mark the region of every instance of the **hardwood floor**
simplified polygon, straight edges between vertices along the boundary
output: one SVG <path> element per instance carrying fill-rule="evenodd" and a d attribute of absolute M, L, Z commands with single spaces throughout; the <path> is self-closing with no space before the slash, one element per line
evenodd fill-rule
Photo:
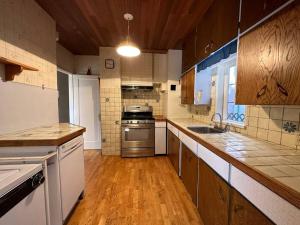
<path fill-rule="evenodd" d="M 134 159 L 123 159 L 117 156 L 101 156 L 97 151 L 85 151 L 85 160 L 86 186 L 84 199 L 78 204 L 67 224 L 72 225 L 159 225 L 167 224 L 177 225 L 203 225 L 196 208 L 194 205 L 183 184 L 176 174 L 172 166 L 167 157 L 136 158 Z"/>

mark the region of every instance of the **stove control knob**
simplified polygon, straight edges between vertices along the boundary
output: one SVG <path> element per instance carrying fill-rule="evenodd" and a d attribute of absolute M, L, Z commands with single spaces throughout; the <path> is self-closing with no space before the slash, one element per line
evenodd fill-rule
<path fill-rule="evenodd" d="M 137 124 L 141 123 L 139 122 L 141 121 L 137 121 Z"/>

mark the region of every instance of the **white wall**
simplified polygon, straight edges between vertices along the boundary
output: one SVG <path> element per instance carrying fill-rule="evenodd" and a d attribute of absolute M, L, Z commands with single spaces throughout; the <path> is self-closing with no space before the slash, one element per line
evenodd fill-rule
<path fill-rule="evenodd" d="M 44 90 L 40 87 L 27 85 L 25 84 L 10 82 L 4 82 L 0 80 L 0 134 L 21 130 L 25 129 L 54 123 L 58 121 L 58 102 L 57 104 L 58 95 L 57 90 L 53 89 L 44 89 Z M 4 67 L 3 65 L 0 65 L 0 77 L 3 77 Z"/>
<path fill-rule="evenodd" d="M 99 75 L 100 73 L 100 69 L 99 56 L 87 55 L 75 55 L 74 68 L 74 73 L 77 74 L 87 74 L 87 71 L 90 66 L 91 68 L 92 74 L 95 75 Z"/>
<path fill-rule="evenodd" d="M 189 112 L 188 107 L 187 105 L 182 105 L 181 102 L 181 86 L 179 81 L 181 76 L 182 55 L 182 51 L 180 50 L 169 50 L 168 53 L 168 58 L 167 60 L 168 64 L 167 69 L 168 67 L 167 93 L 164 97 L 165 107 L 164 111 L 165 116 L 169 117 L 173 117 L 187 118 L 191 117 L 191 113 Z M 176 91 L 171 91 L 170 88 L 171 85 L 176 85 Z"/>
<path fill-rule="evenodd" d="M 57 84 L 56 63 L 56 30 L 55 21 L 33 0 L 0 0 L 0 57 L 2 57 L 28 65 L 38 69 L 38 71 L 29 71 L 25 70 L 19 75 L 15 77 L 14 82 L 55 89 Z"/>
<path fill-rule="evenodd" d="M 56 51 L 57 67 L 58 67 L 68 72 L 73 73 L 74 71 L 74 63 L 75 59 L 73 54 L 68 50 L 58 43 L 56 45 Z"/>
<path fill-rule="evenodd" d="M 16 76 L 14 82 L 4 82 L 4 65 L 0 63 L 0 133 L 5 133 L 39 126 L 58 122 L 58 98 L 57 89 L 56 44 L 56 30 L 55 21 L 33 0 L 0 0 L 0 56 L 36 67 L 39 71 L 24 71 L 19 75 Z M 42 90 L 42 86 L 47 87 Z"/>

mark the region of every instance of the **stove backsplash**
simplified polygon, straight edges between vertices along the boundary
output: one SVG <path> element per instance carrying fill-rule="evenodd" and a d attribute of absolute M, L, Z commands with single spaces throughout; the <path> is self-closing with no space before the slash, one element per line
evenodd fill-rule
<path fill-rule="evenodd" d="M 163 106 L 164 108 L 162 93 L 159 92 L 155 89 L 151 91 L 136 90 L 132 91 L 122 91 L 122 105 L 148 105 L 153 107 L 153 115 L 162 115 L 163 113 Z"/>

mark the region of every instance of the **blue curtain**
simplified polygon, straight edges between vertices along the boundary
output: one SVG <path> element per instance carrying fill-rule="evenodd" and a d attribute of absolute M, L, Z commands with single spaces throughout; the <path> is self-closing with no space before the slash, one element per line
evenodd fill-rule
<path fill-rule="evenodd" d="M 237 52 L 237 40 L 234 41 L 222 48 L 217 51 L 201 62 L 197 65 L 197 72 L 200 72 L 198 71 L 203 70 L 219 62 L 224 59 L 228 58 L 231 54 L 233 54 Z"/>

